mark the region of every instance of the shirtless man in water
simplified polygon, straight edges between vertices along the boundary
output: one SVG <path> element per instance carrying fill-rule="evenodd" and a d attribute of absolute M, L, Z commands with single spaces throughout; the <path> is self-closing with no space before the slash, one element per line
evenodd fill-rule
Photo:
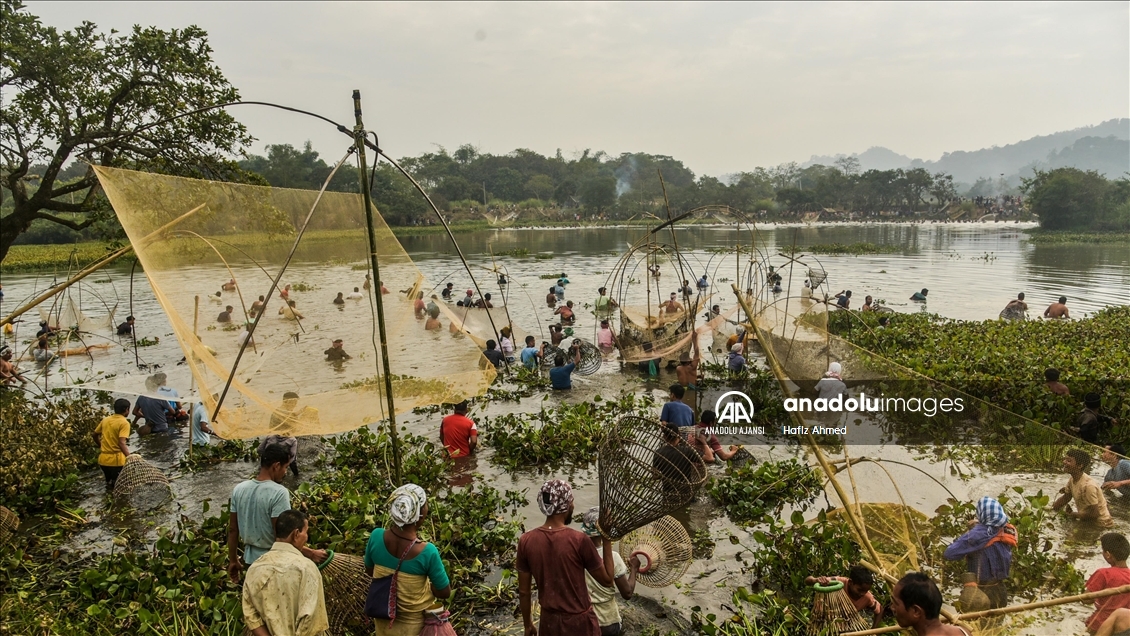
<path fill-rule="evenodd" d="M 677 293 L 672 292 L 668 301 L 660 305 L 660 312 L 675 313 L 683 310 L 683 306 L 677 301 Z"/>
<path fill-rule="evenodd" d="M 679 365 L 676 368 L 676 372 L 678 383 L 685 388 L 695 389 L 698 376 L 698 371 L 701 359 L 700 351 L 697 337 L 692 337 L 693 357 L 685 353 L 681 356 Z"/>
<path fill-rule="evenodd" d="M 1056 303 L 1051 304 L 1045 311 L 1043 315 L 1045 318 L 1066 319 L 1070 319 L 1068 307 L 1066 305 L 1067 298 L 1065 296 L 1061 296 Z"/>

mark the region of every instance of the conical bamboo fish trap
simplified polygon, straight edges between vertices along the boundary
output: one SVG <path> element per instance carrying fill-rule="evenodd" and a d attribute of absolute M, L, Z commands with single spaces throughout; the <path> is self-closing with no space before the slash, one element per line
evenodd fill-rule
<path fill-rule="evenodd" d="M 693 474 L 688 475 L 658 451 L 669 444 L 663 440 L 661 424 L 655 420 L 634 416 L 627 416 L 620 419 L 609 431 L 601 445 L 598 456 L 600 515 L 598 523 L 602 533 L 609 538 L 615 540 L 688 504 L 706 477 L 705 467 L 697 452 L 692 450 L 685 454 Z M 687 445 L 680 436 L 676 450 Z"/>
<path fill-rule="evenodd" d="M 146 461 L 139 454 L 131 454 L 116 481 L 113 493 L 115 501 L 127 502 L 136 510 L 149 510 L 166 502 L 172 496 L 168 478 L 163 472 Z"/>
<path fill-rule="evenodd" d="M 344 636 L 350 633 L 370 631 L 370 619 L 364 615 L 364 604 L 372 578 L 366 571 L 363 558 L 329 551 L 326 560 L 319 564 L 319 569 L 322 573 L 327 612 L 330 625 L 330 633 L 334 636 Z"/>
<path fill-rule="evenodd" d="M 580 375 L 591 375 L 600 369 L 603 359 L 603 357 L 599 349 L 591 343 L 578 338 L 574 341 L 580 344 L 581 352 L 581 360 L 574 371 Z"/>
<path fill-rule="evenodd" d="M 808 627 L 808 636 L 834 636 L 843 632 L 860 631 L 868 629 L 870 625 L 855 607 L 848 596 L 842 582 L 834 581 L 825 586 L 814 585 L 815 596 L 811 620 Z"/>
<path fill-rule="evenodd" d="M 19 518 L 17 514 L 4 506 L 0 506 L 0 545 L 6 544 L 17 530 L 20 524 Z"/>
<path fill-rule="evenodd" d="M 559 355 L 564 356 L 568 362 L 568 353 L 566 350 L 546 342 L 547 343 L 543 343 L 542 356 L 542 365 L 551 368 L 555 366 L 555 358 Z"/>
<path fill-rule="evenodd" d="M 641 559 L 641 567 L 636 580 L 643 585 L 654 588 L 669 586 L 683 576 L 690 564 L 692 557 L 692 547 L 691 538 L 685 528 L 675 519 L 668 515 L 625 535 L 619 545 L 620 555 L 627 561 L 634 555 Z"/>

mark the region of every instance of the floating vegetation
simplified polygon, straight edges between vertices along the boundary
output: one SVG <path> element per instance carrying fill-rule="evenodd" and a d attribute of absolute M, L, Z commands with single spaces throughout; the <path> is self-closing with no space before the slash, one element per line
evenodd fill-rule
<path fill-rule="evenodd" d="M 510 389 L 495 385 L 490 387 L 484 397 L 484 402 L 501 401 L 510 401 L 519 402 L 523 398 L 528 398 L 540 391 L 550 389 L 552 385 L 550 379 L 538 371 L 528 369 L 522 365 L 512 363 L 511 368 L 513 372 L 508 378 L 508 384 L 515 387 Z"/>
<path fill-rule="evenodd" d="M 1081 409 L 1081 396 L 1094 391 L 1102 396 L 1104 413 L 1122 422 L 1111 434 L 1118 439 L 1130 420 L 1130 401 L 1123 378 L 1130 377 L 1130 355 L 1125 348 L 1111 343 L 1130 342 L 1130 306 L 1108 307 L 1087 318 L 1069 321 L 1051 320 L 1021 321 L 955 321 L 930 313 L 898 314 L 886 329 L 875 329 L 879 316 L 874 312 L 833 312 L 828 316 L 830 331 L 901 366 L 982 399 L 998 407 L 1059 429 L 1072 421 Z M 1069 387 L 1072 396 L 1058 396 L 1047 389 L 1043 381 L 1044 370 L 1050 367 L 1060 370 L 1061 381 Z"/>
<path fill-rule="evenodd" d="M 70 393 L 56 394 L 50 401 L 29 400 L 20 392 L 5 390 L 0 392 L 0 435 L 5 441 L 5 450 L 0 456 L 0 497 L 5 505 L 20 514 L 54 508 L 55 504 L 65 500 L 78 481 L 77 470 L 93 463 L 97 456 L 97 447 L 92 444 L 90 435 L 96 424 L 105 414 L 83 394 Z"/>
<path fill-rule="evenodd" d="M 591 403 L 563 404 L 551 409 L 543 407 L 539 412 L 528 414 L 508 414 L 493 418 L 483 418 L 479 428 L 486 444 L 496 450 L 491 460 L 510 469 L 522 466 L 570 464 L 584 466 L 595 461 L 598 448 L 608 427 L 619 418 L 625 415 L 654 416 L 649 412 L 655 401 L 648 396 L 637 396 L 625 393 L 617 400 L 604 400 L 598 394 Z"/>
<path fill-rule="evenodd" d="M 155 336 L 151 338 L 147 336 L 140 339 L 135 340 L 137 347 L 146 347 L 158 345 L 160 342 L 160 338 Z"/>
<path fill-rule="evenodd" d="M 1069 232 L 1049 231 L 1036 228 L 1025 230 L 1028 235 L 1027 242 L 1040 245 L 1063 244 L 1116 244 L 1125 245 L 1130 244 L 1130 232 L 1125 231 L 1097 232 Z"/>
<path fill-rule="evenodd" d="M 424 395 L 440 397 L 447 395 L 449 387 L 447 383 L 439 379 L 422 379 L 417 377 L 392 374 L 392 380 L 394 397 L 412 397 Z M 384 376 L 377 375 L 342 384 L 339 388 L 344 389 L 359 389 L 365 391 L 384 391 Z"/>
<path fill-rule="evenodd" d="M 985 263 L 990 263 L 998 259 L 993 252 L 986 252 L 981 256 L 972 258 L 976 260 L 987 262 Z"/>
<path fill-rule="evenodd" d="M 758 466 L 751 461 L 736 467 L 728 467 L 724 477 L 710 479 L 708 491 L 712 498 L 725 508 L 728 516 L 735 524 L 748 525 L 767 522 L 770 515 L 779 515 L 786 504 L 802 510 L 806 509 L 822 491 L 822 479 L 812 468 L 794 459 L 777 462 L 765 462 Z"/>
<path fill-rule="evenodd" d="M 187 452 L 181 458 L 179 464 L 181 468 L 195 472 L 222 462 L 228 462 L 245 461 L 249 462 L 258 460 L 258 448 L 255 444 L 241 440 L 221 440 L 217 444 L 201 445 L 197 444 L 192 447 L 192 453 L 191 458 Z"/>
<path fill-rule="evenodd" d="M 318 287 L 312 284 L 308 283 L 304 281 L 298 281 L 290 284 L 292 290 L 299 292 L 307 292 L 314 291 L 318 289 Z"/>
<path fill-rule="evenodd" d="M 539 275 L 539 279 L 548 280 L 556 280 L 562 277 L 558 274 L 543 274 Z"/>
<path fill-rule="evenodd" d="M 837 255 L 859 255 L 876 254 L 899 253 L 903 251 L 901 247 L 889 245 L 881 245 L 865 242 L 856 242 L 858 243 L 846 244 L 833 243 L 827 244 L 818 244 L 809 246 L 803 250 L 816 254 Z"/>
<path fill-rule="evenodd" d="M 73 244 L 34 244 L 12 245 L 0 266 L 0 271 L 7 273 L 52 269 L 57 270 L 71 268 L 77 270 L 106 256 L 115 249 L 111 245 L 101 242 L 84 242 Z"/>
<path fill-rule="evenodd" d="M 532 254 L 528 248 L 514 248 L 512 249 L 493 253 L 496 256 L 524 257 L 528 257 Z"/>

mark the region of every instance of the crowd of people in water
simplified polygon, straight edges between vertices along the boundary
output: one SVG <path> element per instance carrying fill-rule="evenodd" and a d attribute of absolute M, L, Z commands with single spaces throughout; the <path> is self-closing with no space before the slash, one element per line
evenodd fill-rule
<path fill-rule="evenodd" d="M 318 634 L 329 628 L 319 564 L 327 560 L 330 549 L 307 546 L 309 519 L 291 507 L 291 491 L 282 483 L 288 472 L 298 477 L 299 393 L 287 392 L 271 417 L 271 434 L 259 442 L 259 473 L 232 489 L 227 571 L 233 582 L 242 584 L 245 626 L 255 634 Z M 603 636 L 623 633 L 623 619 L 615 597 L 632 598 L 642 563 L 634 557 L 625 562 L 599 530 L 600 509 L 586 510 L 579 531 L 572 529 L 575 513 L 571 484 L 560 478 L 545 482 L 535 497 L 545 522 L 523 534 L 516 547 L 520 613 L 526 634 Z M 440 603 L 452 595 L 453 583 L 434 544 L 421 539 L 418 530 L 429 513 L 428 494 L 416 484 L 405 484 L 394 491 L 388 503 L 389 526 L 372 530 L 364 555 L 365 569 L 375 583 L 397 576 L 394 596 L 383 587 L 385 609 L 395 608 L 395 625 L 376 618 L 377 634 L 419 634 L 427 627 L 445 626 L 449 617 Z M 1110 466 L 1101 482 L 1092 476 L 1093 455 L 1077 447 L 1065 451 L 1062 468 L 1068 478 L 1049 507 L 1078 523 L 1104 530 L 1098 545 L 1108 566 L 1091 573 L 1085 586 L 1090 593 L 1130 584 L 1130 542 L 1123 534 L 1108 531 L 1115 525 L 1108 500 L 1130 498 L 1130 463 L 1121 444 L 1108 440 L 1117 421 L 1102 412 L 1100 395 L 1088 393 L 1072 431 L 1085 441 L 1104 445 L 1100 461 Z M 214 432 L 204 403 L 186 404 L 161 372 L 147 381 L 148 392 L 161 396 L 115 400 L 112 413 L 92 431 L 107 489 L 111 492 L 129 454 L 129 434 L 177 434 L 182 423 L 188 427 L 190 443 L 208 445 Z M 689 475 L 691 459 L 722 465 L 743 455 L 741 445 L 723 446 L 713 431 L 719 414 L 697 408 L 697 388 L 702 382 L 702 356 L 697 338 L 692 338 L 690 350 L 681 354 L 656 424 L 670 448 L 660 449 L 668 464 Z M 944 558 L 966 563 L 962 602 L 992 609 L 1008 605 L 1010 568 L 1019 535 L 999 501 L 987 495 L 978 500 L 967 531 L 946 547 Z M 887 616 L 919 635 L 967 634 L 965 628 L 941 622 L 943 595 L 926 573 L 907 573 L 882 599 L 876 597 L 874 573 L 861 564 L 844 573 L 813 573 L 806 584 L 842 583 L 853 606 L 877 628 Z M 579 310 L 565 295 L 570 281 L 564 272 L 548 289 L 545 301 L 554 318 L 548 341 L 540 343 L 532 334 L 517 344 L 512 327 L 505 325 L 483 350 L 484 359 L 497 367 L 513 364 L 537 371 L 551 345 L 556 353 L 548 374 L 553 391 L 568 391 L 581 356 L 581 343 L 573 333 Z M 467 309 L 493 309 L 492 294 L 459 293 L 451 282 L 427 301 L 423 291 L 404 290 L 425 330 L 442 330 L 440 302 Z M 479 452 L 478 428 L 464 400 L 439 421 L 438 434 L 445 452 L 459 465 Z M 1130 592 L 1099 598 L 1085 625 L 1091 634 L 1130 636 Z M 598 321 L 595 345 L 608 356 L 620 346 L 610 320 L 618 304 L 602 286 L 591 306 Z M 740 374 L 748 364 L 754 336 L 740 325 L 725 343 L 726 368 Z M 693 294 L 703 294 L 710 284 L 706 274 L 692 284 L 688 279 L 659 306 L 659 314 L 685 312 Z M 814 389 L 823 397 L 844 393 L 843 367 L 835 361 Z M 226 304 L 223 293 L 237 289 L 232 279 L 210 298 L 221 308 L 216 324 L 237 323 L 235 307 Z M 278 315 L 287 321 L 304 319 L 288 284 L 281 289 Z M 10 347 L 0 348 L 0 378 L 6 384 L 26 381 L 13 364 Z M 339 307 L 364 299 L 373 286 L 369 276 L 349 294 L 338 291 L 328 304 Z M 1062 397 L 1072 394 L 1056 369 L 1048 368 L 1043 376 L 1048 392 Z M 342 339 L 333 339 L 324 354 L 328 363 L 350 361 Z M 246 313 L 240 344 L 247 340 L 249 325 L 268 305 L 260 295 Z M 1023 292 L 1000 312 L 1004 320 L 1028 314 Z M 1070 320 L 1065 296 L 1046 308 L 1044 318 Z M 852 310 L 852 291 L 845 289 L 826 301 L 841 310 Z M 134 336 L 136 323 L 132 315 L 116 329 L 120 336 Z M 771 267 L 766 282 L 779 294 L 782 276 Z M 886 311 L 867 295 L 858 311 Z M 541 611 L 536 627 L 531 607 L 534 585 Z M 36 340 L 46 341 L 54 330 L 44 322 Z M 909 299 L 925 303 L 930 290 L 922 288 Z M 707 320 L 723 314 L 716 304 L 706 313 Z M 890 315 L 880 316 L 880 329 L 890 324 Z M 815 285 L 806 280 L 804 287 L 811 299 Z M 510 282 L 500 274 L 500 286 Z"/>

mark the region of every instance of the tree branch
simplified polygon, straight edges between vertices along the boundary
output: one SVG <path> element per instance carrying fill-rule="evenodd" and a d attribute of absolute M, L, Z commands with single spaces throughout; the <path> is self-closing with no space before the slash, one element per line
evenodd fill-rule
<path fill-rule="evenodd" d="M 87 228 L 95 222 L 95 218 L 87 218 L 82 221 L 77 222 L 72 220 L 59 217 L 41 212 L 35 212 L 35 219 L 44 219 L 64 226 L 76 231 L 80 231 Z"/>
<path fill-rule="evenodd" d="M 49 200 L 44 203 L 40 209 L 52 210 L 58 212 L 85 213 L 91 211 L 86 207 L 86 202 L 73 204 L 66 202 L 54 200 Z M 56 220 L 52 217 L 48 216 L 41 216 L 38 218 L 46 218 L 49 220 Z"/>

